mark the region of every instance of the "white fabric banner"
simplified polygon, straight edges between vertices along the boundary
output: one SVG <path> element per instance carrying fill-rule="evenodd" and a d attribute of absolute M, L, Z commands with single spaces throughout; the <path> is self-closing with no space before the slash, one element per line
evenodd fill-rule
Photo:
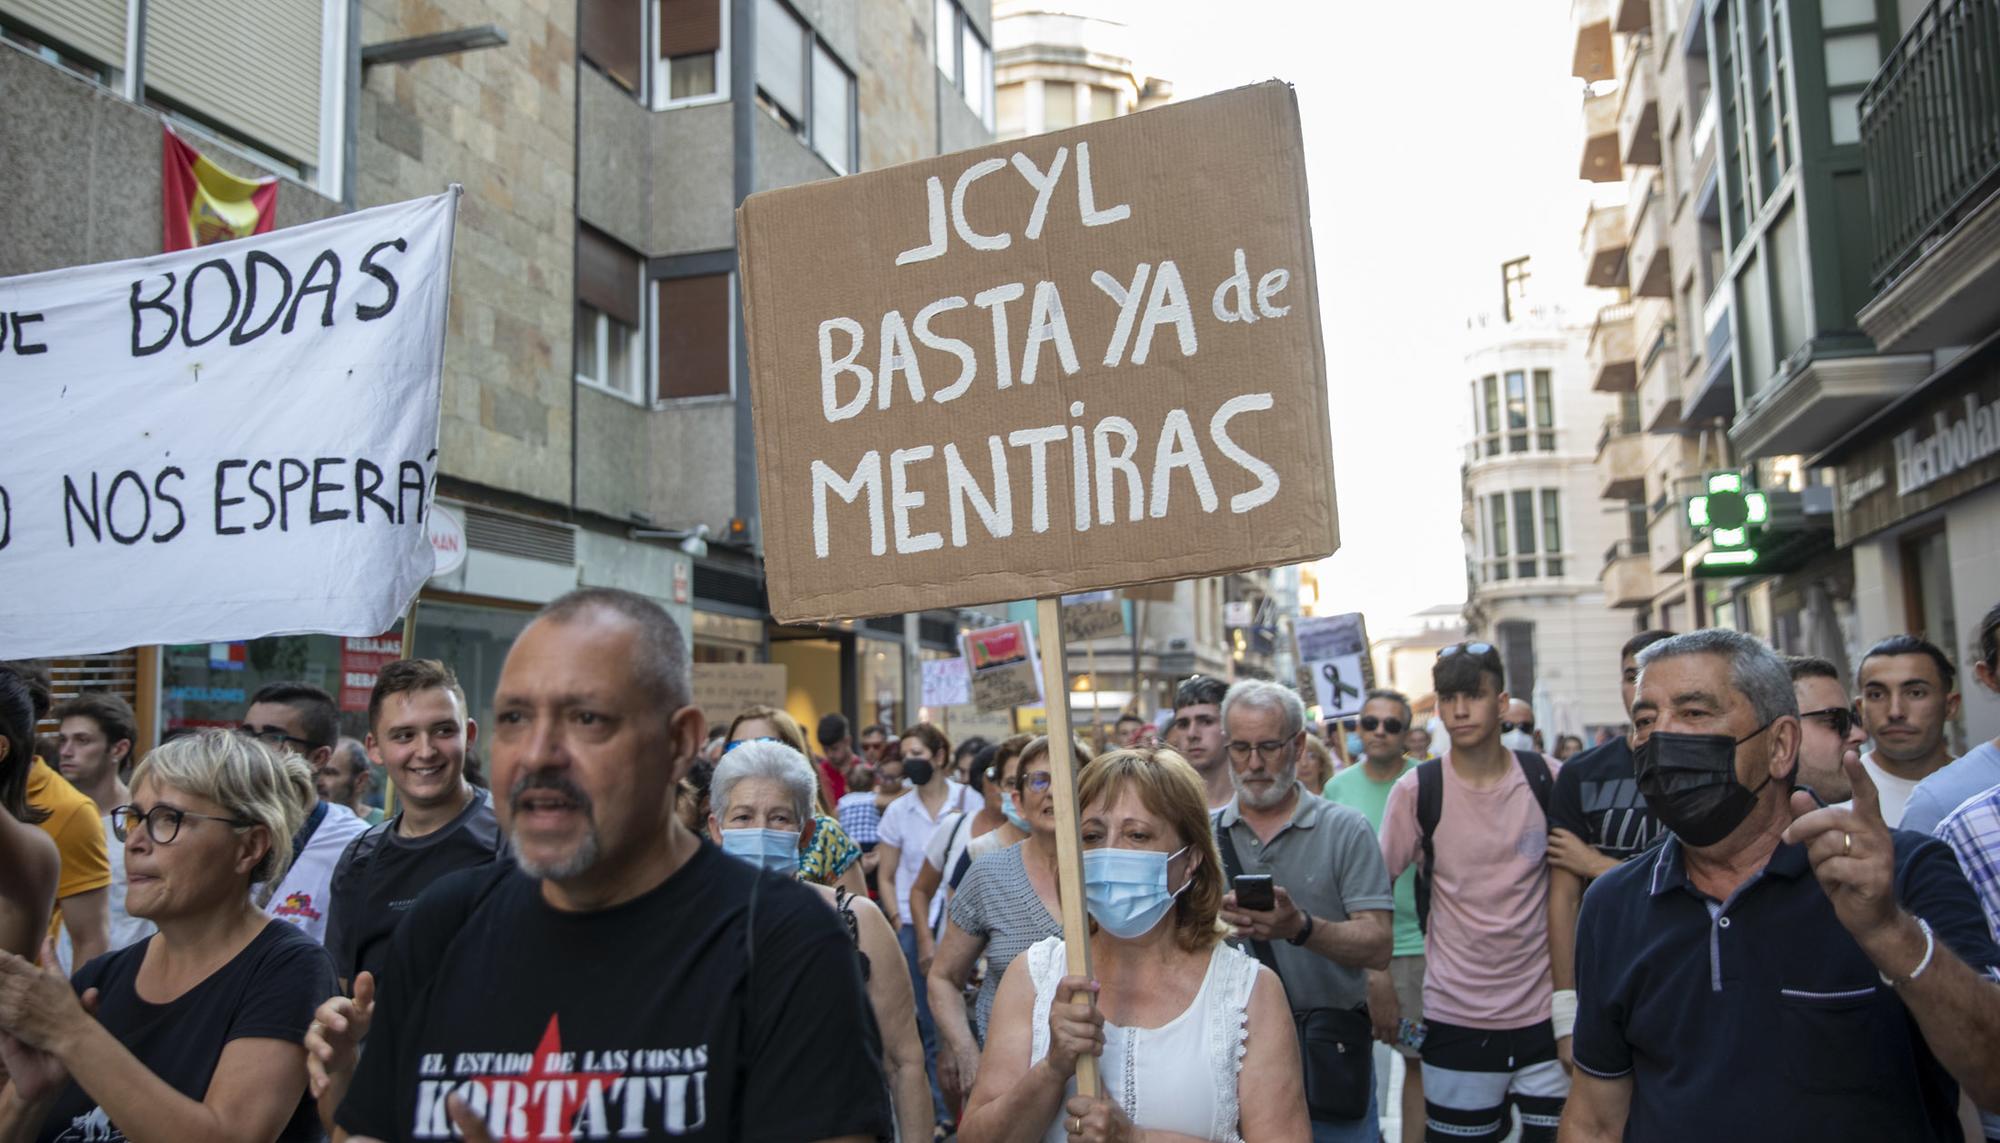
<path fill-rule="evenodd" d="M 0 659 L 89 654 L 148 644 L 229 641 L 306 631 L 371 637 L 391 627 L 437 565 L 424 524 L 436 476 L 441 373 L 457 188 L 439 195 L 189 251 L 0 279 L 0 641 Z"/>

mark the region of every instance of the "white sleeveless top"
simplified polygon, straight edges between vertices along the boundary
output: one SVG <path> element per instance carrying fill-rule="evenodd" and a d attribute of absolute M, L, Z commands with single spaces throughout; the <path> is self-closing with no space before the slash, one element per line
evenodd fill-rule
<path fill-rule="evenodd" d="M 1159 1028 L 1124 1028 L 1107 1022 L 1100 1071 L 1107 1096 L 1140 1128 L 1170 1131 L 1219 1143 L 1240 1142 L 1238 1076 L 1246 1049 L 1247 1009 L 1259 965 L 1255 959 L 1227 944 L 1216 944 L 1199 991 L 1188 1008 Z M 1053 935 L 1024 952 L 1035 988 L 1031 1065 L 1048 1055 L 1050 1010 L 1066 968 L 1063 938 Z M 1045 1134 L 1045 1143 L 1067 1143 L 1067 1115 L 1060 1112 Z M 1077 1092 L 1073 1077 L 1067 1087 L 1066 1099 Z"/>

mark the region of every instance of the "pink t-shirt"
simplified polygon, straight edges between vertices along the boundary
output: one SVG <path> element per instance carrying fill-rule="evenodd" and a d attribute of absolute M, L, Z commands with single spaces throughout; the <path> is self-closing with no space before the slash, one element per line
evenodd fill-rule
<path fill-rule="evenodd" d="M 1552 989 L 1546 913 L 1549 879 L 1546 863 L 1548 823 L 1517 763 L 1491 789 L 1471 788 L 1455 771 L 1448 750 L 1441 758 L 1444 779 L 1442 809 L 1433 842 L 1439 872 L 1433 883 L 1426 951 L 1424 1001 L 1425 1016 L 1451 1025 L 1511 1030 L 1550 1018 Z M 1379 839 L 1391 879 L 1420 859 L 1421 841 L 1416 812 L 1418 772 L 1414 768 L 1397 780 L 1388 797 Z M 1547 758 L 1552 775 L 1561 764 Z"/>

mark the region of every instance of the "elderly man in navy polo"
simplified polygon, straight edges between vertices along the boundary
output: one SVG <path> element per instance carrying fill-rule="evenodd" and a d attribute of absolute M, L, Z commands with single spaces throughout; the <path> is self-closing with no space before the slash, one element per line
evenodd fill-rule
<path fill-rule="evenodd" d="M 2000 954 L 1952 853 L 1930 839 L 1886 827 L 1874 787 L 1858 763 L 1845 763 L 1855 794 L 1851 808 L 1816 808 L 1813 794 L 1794 787 L 1800 737 L 1798 709 L 1787 667 L 1767 645 L 1744 633 L 1707 629 L 1664 641 L 1642 651 L 1635 722 L 1652 724 L 1652 736 L 1635 753 L 1635 775 L 1652 811 L 1672 833 L 1660 847 L 1605 874 L 1586 893 L 1578 923 L 1574 1085 L 1558 1137 L 1567 1143 L 1704 1139 L 1957 1141 L 1958 1084 L 1980 1105 L 1993 1106 L 2000 1086 Z"/>

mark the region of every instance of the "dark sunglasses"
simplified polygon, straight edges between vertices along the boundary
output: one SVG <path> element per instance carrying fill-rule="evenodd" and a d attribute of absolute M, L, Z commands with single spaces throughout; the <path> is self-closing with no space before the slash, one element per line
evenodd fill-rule
<path fill-rule="evenodd" d="M 1379 719 L 1374 716 L 1362 716 L 1359 720 L 1359 726 L 1363 731 L 1372 732 L 1376 731 L 1379 727 L 1390 734 L 1401 734 L 1407 727 L 1402 720 L 1393 717 L 1384 719 Z"/>
<path fill-rule="evenodd" d="M 1500 725 L 1503 732 L 1511 732 L 1517 730 L 1533 733 L 1536 724 L 1531 720 L 1516 723 L 1511 721 L 1503 720 Z"/>
<path fill-rule="evenodd" d="M 1442 648 L 1437 652 L 1437 658 L 1442 659 L 1461 653 L 1467 653 L 1477 656 L 1495 655 L 1497 652 L 1494 646 L 1485 642 L 1466 642 Z"/>
<path fill-rule="evenodd" d="M 279 727 L 270 725 L 259 727 L 246 723 L 237 728 L 238 733 L 258 740 L 271 747 L 281 749 L 287 742 L 292 743 L 307 751 L 313 749 L 313 744 L 304 738 L 292 735 Z"/>
<path fill-rule="evenodd" d="M 1839 737 L 1844 739 L 1850 732 L 1858 720 L 1853 710 L 1846 707 L 1833 707 L 1800 714 L 1801 719 L 1822 719 L 1829 728 Z"/>

